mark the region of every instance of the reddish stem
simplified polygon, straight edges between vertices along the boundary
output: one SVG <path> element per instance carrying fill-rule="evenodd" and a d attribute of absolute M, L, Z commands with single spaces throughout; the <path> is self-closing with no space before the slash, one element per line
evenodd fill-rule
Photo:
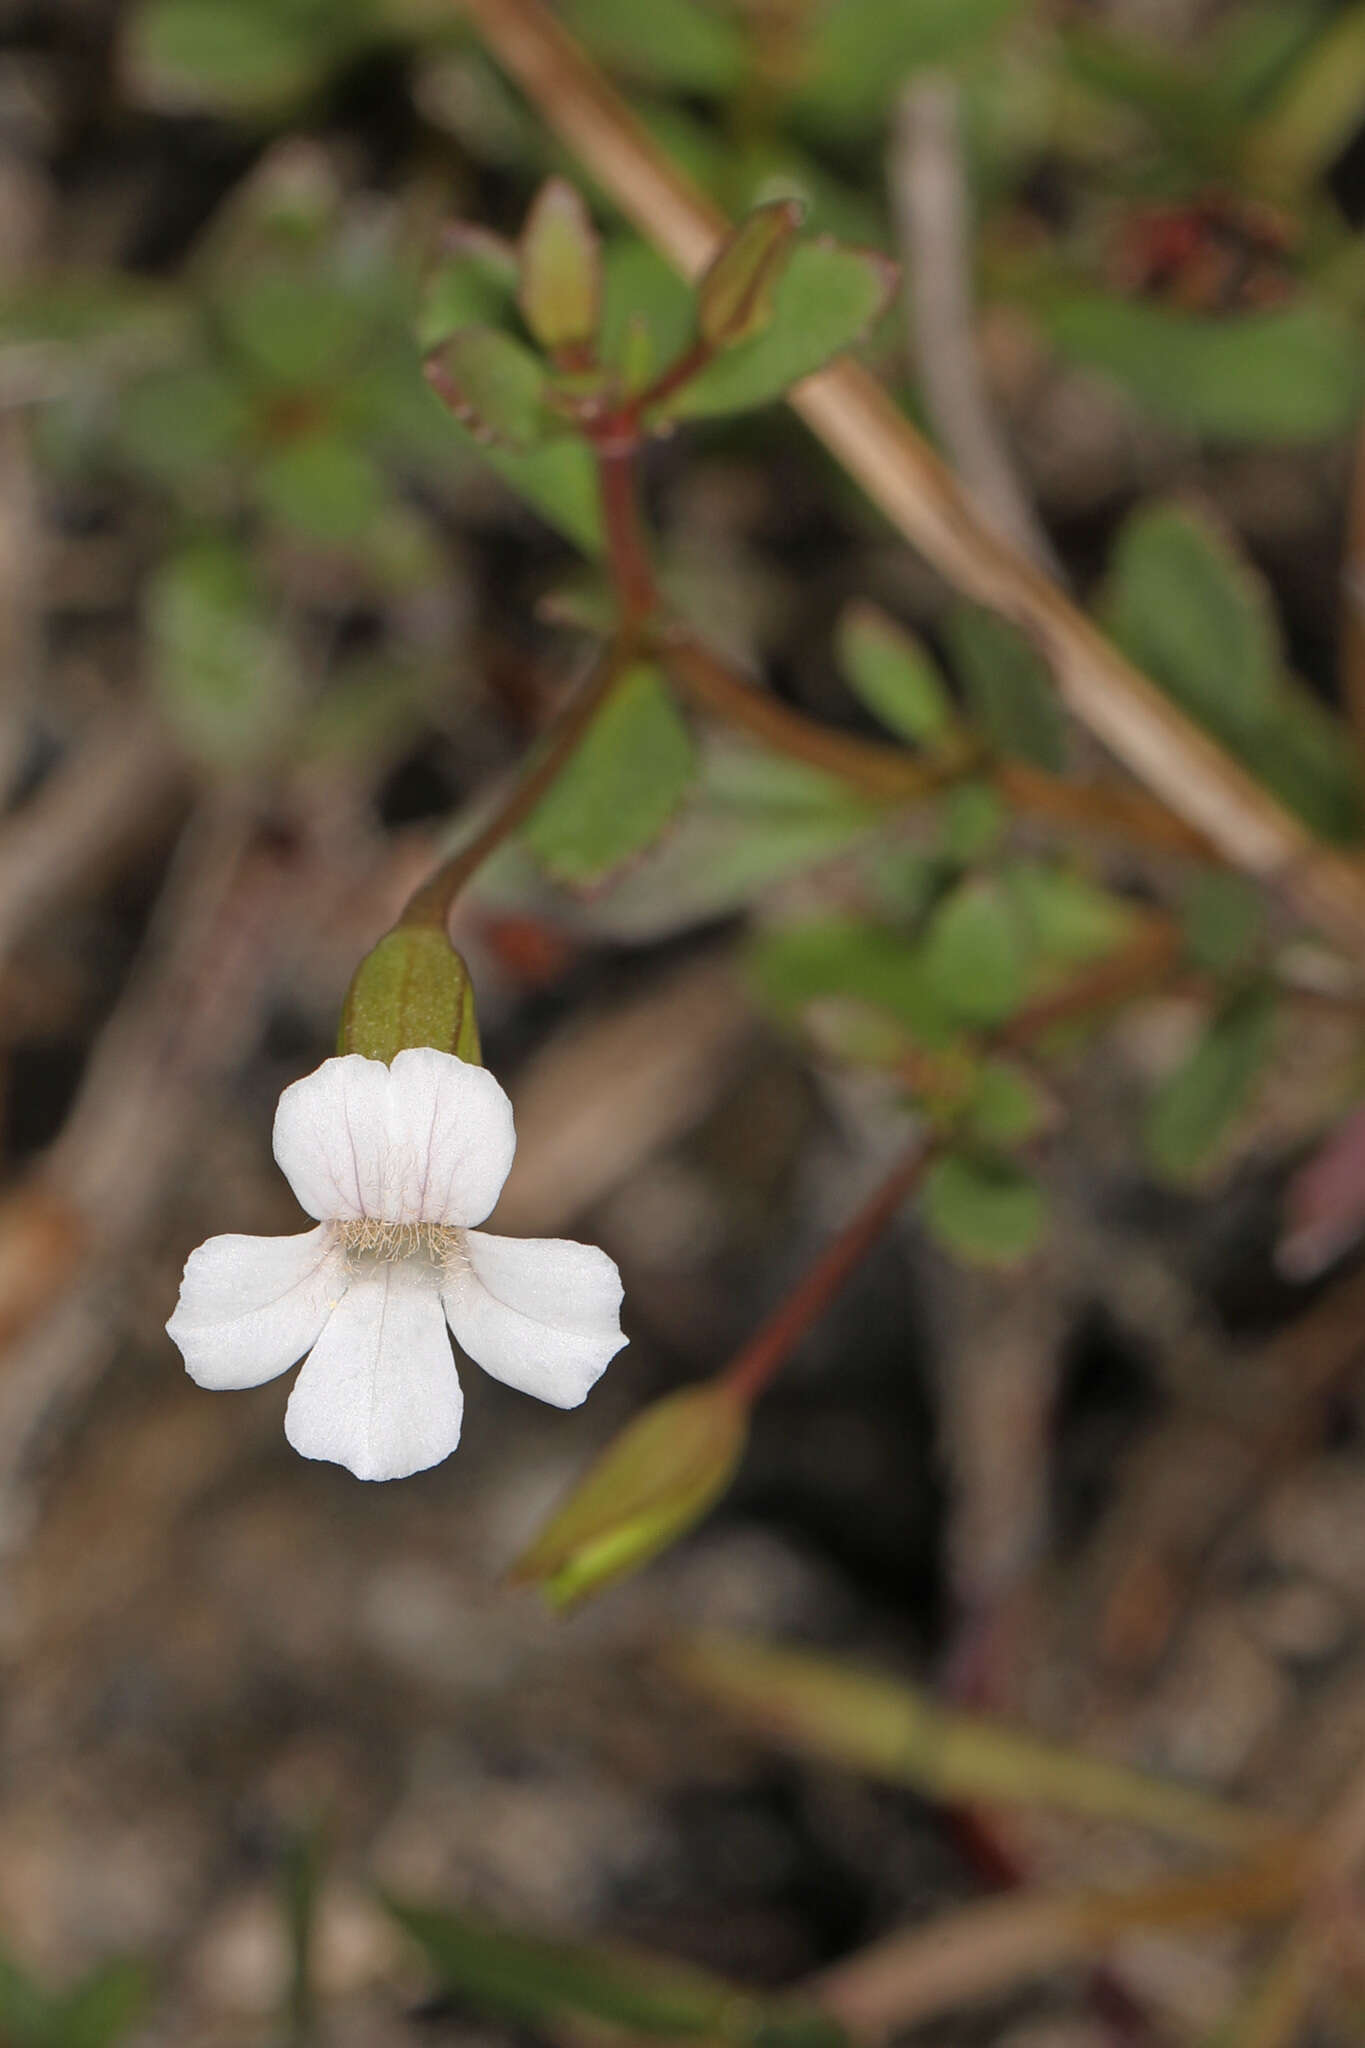
<path fill-rule="evenodd" d="M 689 347 L 661 372 L 658 378 L 633 400 L 630 413 L 635 418 L 672 396 L 711 362 L 715 353 L 714 346 L 699 336 Z"/>
<path fill-rule="evenodd" d="M 922 1177 L 934 1154 L 934 1144 L 919 1140 L 821 1253 L 807 1275 L 736 1355 L 722 1374 L 723 1384 L 746 1405 L 764 1391 L 800 1338 L 824 1313 Z"/>
<path fill-rule="evenodd" d="M 652 564 L 640 516 L 636 483 L 637 446 L 633 440 L 617 441 L 603 437 L 596 445 L 601 506 L 609 565 L 621 607 L 623 630 L 636 631 L 654 613 L 658 600 Z"/>

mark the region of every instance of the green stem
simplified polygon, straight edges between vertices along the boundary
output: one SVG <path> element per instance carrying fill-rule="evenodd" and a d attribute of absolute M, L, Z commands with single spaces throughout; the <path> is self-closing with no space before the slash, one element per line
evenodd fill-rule
<path fill-rule="evenodd" d="M 489 821 L 466 846 L 450 857 L 410 898 L 398 921 L 402 925 L 433 925 L 444 929 L 457 897 L 487 859 L 531 815 L 579 745 L 593 719 L 633 657 L 634 641 L 623 634 L 607 646 L 591 671 L 562 708 L 524 772 Z"/>

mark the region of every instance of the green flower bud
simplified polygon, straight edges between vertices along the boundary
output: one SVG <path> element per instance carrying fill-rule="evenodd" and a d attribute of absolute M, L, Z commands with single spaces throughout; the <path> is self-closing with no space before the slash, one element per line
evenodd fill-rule
<path fill-rule="evenodd" d="M 599 320 L 602 284 L 600 242 L 585 203 L 577 191 L 563 179 L 553 176 L 543 185 L 526 220 L 519 247 L 520 265 L 519 303 L 531 333 L 546 349 L 575 351 L 589 348 L 595 339 Z"/>
<path fill-rule="evenodd" d="M 700 336 L 713 347 L 727 348 L 757 336 L 773 319 L 775 290 L 789 259 L 803 215 L 801 203 L 790 199 L 770 202 L 755 208 L 725 241 L 697 286 L 697 313 Z"/>
<path fill-rule="evenodd" d="M 443 928 L 431 924 L 399 925 L 386 934 L 361 962 L 353 978 L 343 1006 L 338 1045 L 340 1054 L 356 1053 L 388 1063 L 405 1047 L 432 1046 L 473 1064 L 482 1064 L 472 985 L 463 959 L 450 943 Z"/>
<path fill-rule="evenodd" d="M 612 1441 L 512 1570 L 516 1580 L 540 1583 L 552 1605 L 564 1608 L 639 1568 L 698 1522 L 729 1485 L 747 1442 L 747 1406 L 722 1382 L 709 1382 L 677 1392 L 643 1410 Z"/>

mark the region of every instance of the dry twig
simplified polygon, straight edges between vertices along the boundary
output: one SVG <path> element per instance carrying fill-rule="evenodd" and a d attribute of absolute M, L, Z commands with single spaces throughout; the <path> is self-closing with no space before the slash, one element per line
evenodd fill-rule
<path fill-rule="evenodd" d="M 101 886 L 109 877 L 116 853 L 143 841 L 150 827 L 159 825 L 183 784 L 184 769 L 163 729 L 150 715 L 122 716 L 112 712 L 90 730 L 69 759 L 55 770 L 45 785 L 0 828 L 0 959 L 4 958 L 34 924 L 93 876 Z"/>
<path fill-rule="evenodd" d="M 1104 1954 L 1125 1932 L 1156 1927 L 1189 1929 L 1258 1918 L 1278 1918 L 1291 1908 L 1304 1882 L 1301 1857 L 1283 1852 L 1274 1858 L 1199 1878 L 1166 1880 L 1120 1890 L 1022 1893 L 961 1908 L 894 1935 L 834 1967 L 812 1986 L 822 2003 L 857 2037 L 875 2039 L 918 2023 L 942 2011 L 996 1995 L 1019 1983 Z"/>
<path fill-rule="evenodd" d="M 890 190 L 904 261 L 906 308 L 918 376 L 932 423 L 983 520 L 1023 556 L 1061 581 L 1060 565 L 1023 486 L 997 424 L 983 383 L 976 343 L 970 262 L 972 247 L 970 205 L 961 143 L 958 88 L 950 75 L 928 73 L 917 77 L 902 93 L 890 164 Z"/>

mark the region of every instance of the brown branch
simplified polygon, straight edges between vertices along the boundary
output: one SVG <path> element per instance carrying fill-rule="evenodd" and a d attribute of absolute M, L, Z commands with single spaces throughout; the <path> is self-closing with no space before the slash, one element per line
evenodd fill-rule
<path fill-rule="evenodd" d="M 1234 864 L 1284 892 L 1300 914 L 1355 950 L 1365 947 L 1365 865 L 1321 843 L 1259 783 L 1118 651 L 1048 578 L 994 537 L 967 501 L 956 480 L 876 380 L 855 363 L 843 361 L 805 380 L 790 393 L 791 404 L 901 532 L 958 588 L 1028 630 L 1051 662 L 1064 701 L 1130 769 Z M 684 274 L 693 278 L 706 266 L 725 231 L 725 219 L 676 165 L 663 155 L 624 102 L 539 0 L 464 0 L 465 9 L 488 46 L 620 207 Z"/>
<path fill-rule="evenodd" d="M 111 716 L 101 721 L 28 801 L 0 827 L 0 958 L 8 954 L 25 933 L 94 875 L 103 887 L 118 853 L 143 841 L 149 830 L 159 828 L 183 787 L 186 773 L 164 730 L 149 715 Z"/>
<path fill-rule="evenodd" d="M 1320 1825 L 1311 1855 L 1303 1903 L 1297 1917 L 1260 1980 L 1227 2025 L 1226 2038 L 1238 2048 L 1286 2048 L 1301 2031 L 1323 1989 L 1332 1961 L 1334 1921 L 1365 1856 L 1365 1763 L 1360 1762 Z"/>
<path fill-rule="evenodd" d="M 834 1967 L 809 1987 L 834 2017 L 859 2039 L 875 2039 L 916 2024 L 940 2012 L 997 1995 L 1016 1984 L 1098 1956 L 1129 1930 L 1157 1927 L 1187 1929 L 1280 1917 L 1293 1907 L 1304 1885 L 1303 1857 L 1283 1851 L 1275 1857 L 1194 1879 L 1173 1879 L 1114 1891 L 1030 1892 L 972 1905 L 896 1934 Z"/>

